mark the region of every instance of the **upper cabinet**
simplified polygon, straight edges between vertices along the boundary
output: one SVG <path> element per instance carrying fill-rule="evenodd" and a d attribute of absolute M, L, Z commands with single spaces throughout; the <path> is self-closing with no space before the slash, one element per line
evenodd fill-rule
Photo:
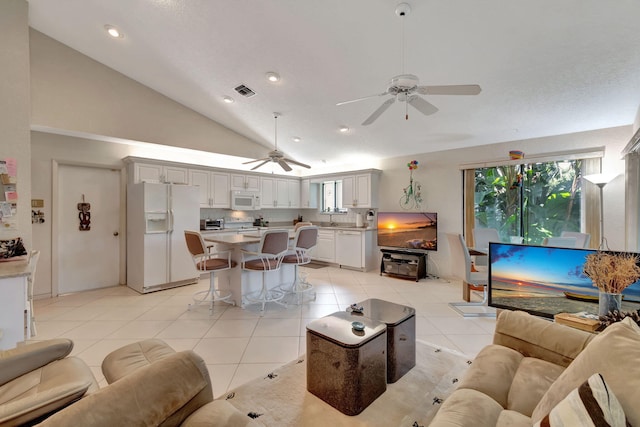
<path fill-rule="evenodd" d="M 378 201 L 378 179 L 379 175 L 376 173 L 363 173 L 361 174 L 342 176 L 342 206 L 348 208 L 368 208 L 377 207 Z"/>
<path fill-rule="evenodd" d="M 189 185 L 199 186 L 199 199 L 201 208 L 231 208 L 230 193 L 230 174 L 221 172 L 196 169 L 189 169 Z"/>
<path fill-rule="evenodd" d="M 300 182 L 297 180 L 293 180 L 281 178 L 277 178 L 261 177 L 261 208 L 300 208 Z"/>
<path fill-rule="evenodd" d="M 253 191 L 257 192 L 261 191 L 260 184 L 260 179 L 258 175 L 230 174 L 231 184 L 231 190 L 248 191 Z"/>
<path fill-rule="evenodd" d="M 188 168 L 180 167 L 169 165 L 137 163 L 133 163 L 133 183 L 145 182 L 166 183 L 173 183 L 184 184 L 188 183 Z"/>
<path fill-rule="evenodd" d="M 319 192 L 319 188 L 321 184 L 315 183 L 311 183 L 311 179 L 302 179 L 300 182 L 300 208 L 318 208 L 319 206 L 318 200 Z"/>

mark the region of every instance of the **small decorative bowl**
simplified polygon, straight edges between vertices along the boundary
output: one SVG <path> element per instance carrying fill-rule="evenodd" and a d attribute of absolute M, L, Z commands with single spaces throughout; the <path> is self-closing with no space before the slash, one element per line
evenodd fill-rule
<path fill-rule="evenodd" d="M 361 322 L 357 321 L 353 321 L 355 322 L 352 322 L 352 328 L 357 331 L 364 331 L 365 327 L 365 325 Z"/>

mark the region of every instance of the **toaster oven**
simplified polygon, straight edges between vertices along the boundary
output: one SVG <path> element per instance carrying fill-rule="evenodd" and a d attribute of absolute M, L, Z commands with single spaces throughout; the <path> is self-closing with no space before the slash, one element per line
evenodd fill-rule
<path fill-rule="evenodd" d="M 220 230 L 224 228 L 224 219 L 201 219 L 200 222 L 200 230 Z"/>

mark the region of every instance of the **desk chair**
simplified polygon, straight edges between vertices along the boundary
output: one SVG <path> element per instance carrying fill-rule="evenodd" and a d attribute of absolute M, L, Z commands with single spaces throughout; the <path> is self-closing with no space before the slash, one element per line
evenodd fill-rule
<path fill-rule="evenodd" d="M 306 278 L 299 276 L 298 266 L 307 264 L 311 262 L 311 258 L 308 252 L 317 245 L 318 230 L 318 226 L 309 225 L 305 225 L 298 227 L 296 226 L 296 232 L 292 246 L 284 257 L 282 262 L 286 264 L 293 264 L 295 271 L 293 284 L 287 289 L 282 290 L 288 294 L 293 294 L 297 296 L 298 304 L 302 304 L 302 297 L 305 292 L 309 292 L 313 289 L 313 285 L 306 281 Z M 315 301 L 315 293 L 313 299 Z"/>
<path fill-rule="evenodd" d="M 548 237 L 543 240 L 542 245 L 543 246 L 561 247 L 566 248 L 573 248 L 580 247 L 577 244 L 577 239 L 574 237 Z"/>
<path fill-rule="evenodd" d="M 590 241 L 590 234 L 588 233 L 562 231 L 560 237 L 564 238 L 567 237 L 572 237 L 576 239 L 576 246 L 574 247 L 581 248 L 588 248 Z"/>
<path fill-rule="evenodd" d="M 282 264 L 283 259 L 288 250 L 289 234 L 288 230 L 268 230 L 261 237 L 259 252 L 253 252 L 242 249 L 242 258 L 241 265 L 242 269 L 251 272 L 262 272 L 262 283 L 261 290 L 256 293 L 243 295 L 249 303 L 261 303 L 261 314 L 264 313 L 265 304 L 268 302 L 274 302 L 287 306 L 281 302 L 285 294 L 282 290 L 277 288 L 269 289 L 265 279 L 266 272 L 278 271 Z"/>
<path fill-rule="evenodd" d="M 493 228 L 473 228 L 472 233 L 473 234 L 474 248 L 480 251 L 482 251 L 488 254 L 489 242 L 500 242 L 501 240 L 497 229 Z M 486 266 L 488 262 L 488 256 L 484 256 L 480 257 L 476 257 L 475 261 L 475 265 L 482 266 Z"/>
<path fill-rule="evenodd" d="M 496 313 L 494 309 L 487 306 L 488 296 L 488 270 L 473 272 L 471 270 L 471 256 L 462 235 L 447 234 L 451 254 L 452 266 L 453 271 L 457 271 L 457 276 L 462 279 L 463 289 L 463 299 L 468 302 L 470 298 L 470 286 L 483 286 L 483 298 L 481 302 L 449 303 L 449 306 L 464 317 L 495 317 Z M 462 273 L 459 272 L 463 269 Z"/>
<path fill-rule="evenodd" d="M 36 336 L 36 330 L 34 310 L 33 297 L 33 293 L 35 278 L 36 269 L 40 254 L 40 251 L 36 250 L 32 250 L 28 262 L 28 266 L 29 274 L 27 278 L 27 297 L 29 305 L 29 311 L 30 333 L 31 337 Z M 25 336 L 25 339 L 31 338 Z"/>
<path fill-rule="evenodd" d="M 200 232 L 185 230 L 185 238 L 187 247 L 193 259 L 196 269 L 201 272 L 210 272 L 210 285 L 208 290 L 196 292 L 193 296 L 194 305 L 205 303 L 209 303 L 209 309 L 212 313 L 215 301 L 220 301 L 235 305 L 233 301 L 230 301 L 232 295 L 229 290 L 223 294 L 220 289 L 215 287 L 215 272 L 233 268 L 238 264 L 231 260 L 231 251 L 212 252 L 214 245 L 206 245 Z M 189 304 L 189 311 L 193 304 Z"/>

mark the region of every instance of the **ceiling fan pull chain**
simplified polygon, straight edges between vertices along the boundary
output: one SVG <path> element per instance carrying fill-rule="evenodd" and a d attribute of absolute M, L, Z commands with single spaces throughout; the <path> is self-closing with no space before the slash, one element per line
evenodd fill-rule
<path fill-rule="evenodd" d="M 405 102 L 405 120 L 408 120 L 408 102 Z"/>

